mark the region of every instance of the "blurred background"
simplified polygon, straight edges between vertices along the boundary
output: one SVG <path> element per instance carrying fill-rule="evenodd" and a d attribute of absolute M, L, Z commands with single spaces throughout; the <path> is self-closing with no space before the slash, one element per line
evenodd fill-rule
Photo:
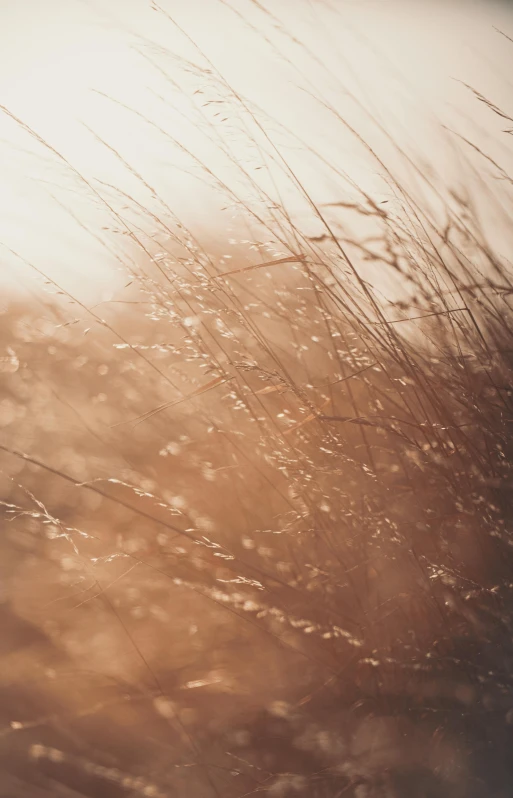
<path fill-rule="evenodd" d="M 513 9 L 510 3 L 413 0 L 90 0 L 0 2 L 0 796 L 239 798 L 261 792 L 329 798 L 505 798 L 510 794 L 513 688 L 511 375 L 512 117 Z"/>
<path fill-rule="evenodd" d="M 440 121 L 488 147 L 489 154 L 510 158 L 494 135 L 501 123 L 461 82 L 468 84 L 500 106 L 511 100 L 511 43 L 496 30 L 512 34 L 513 10 L 508 2 L 333 0 L 280 0 L 270 6 L 249 0 L 198 0 L 167 2 L 165 17 L 144 0 L 110 0 L 108 4 L 73 0 L 27 1 L 1 4 L 0 114 L 2 283 L 12 292 L 33 284 L 34 272 L 23 259 L 33 262 L 88 299 L 109 296 L 123 281 L 116 258 L 104 248 L 131 250 L 125 235 L 114 235 L 112 216 L 94 192 L 105 195 L 113 208 L 123 202 L 119 189 L 155 208 L 155 191 L 185 223 L 210 234 L 238 237 L 236 214 L 225 187 L 234 188 L 252 202 L 256 191 L 242 184 L 232 159 L 247 166 L 253 179 L 317 233 L 308 211 L 269 150 L 269 142 L 259 141 L 260 154 L 247 142 L 247 121 L 235 118 L 222 103 L 219 75 L 231 85 L 259 115 L 267 133 L 318 202 L 340 201 L 340 183 L 307 150 L 307 145 L 382 200 L 390 198 L 380 169 L 340 120 L 355 128 L 391 165 L 398 165 L 397 145 L 453 179 L 461 177 L 462 163 L 454 154 L 466 146 L 441 134 Z M 92 184 L 78 188 L 63 159 Z M 36 140 L 10 114 L 31 128 L 46 144 Z M 394 146 L 384 137 L 376 122 L 393 136 Z M 219 70 L 212 87 L 212 69 Z M 217 185 L 204 170 L 214 173 Z M 134 170 L 147 181 L 144 187 Z"/>

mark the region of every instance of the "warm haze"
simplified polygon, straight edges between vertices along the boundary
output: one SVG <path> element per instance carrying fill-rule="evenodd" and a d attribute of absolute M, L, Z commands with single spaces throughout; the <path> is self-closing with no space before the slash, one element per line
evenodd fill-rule
<path fill-rule="evenodd" d="M 513 81 L 513 8 L 510 3 L 419 0 L 29 0 L 0 2 L 0 798 L 319 798 L 509 798 L 513 781 L 513 547 L 511 499 L 513 480 Z"/>

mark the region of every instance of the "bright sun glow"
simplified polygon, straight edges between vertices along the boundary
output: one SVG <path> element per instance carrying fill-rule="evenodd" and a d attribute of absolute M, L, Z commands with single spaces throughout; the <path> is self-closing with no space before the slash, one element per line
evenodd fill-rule
<path fill-rule="evenodd" d="M 103 296 L 120 284 L 131 246 L 118 219 L 114 222 L 104 200 L 118 211 L 124 204 L 121 191 L 152 209 L 165 207 L 194 229 L 230 231 L 234 224 L 225 187 L 241 190 L 240 176 L 231 159 L 244 164 L 258 185 L 275 192 L 309 225 L 308 214 L 284 178 L 282 165 L 259 133 L 266 166 L 264 170 L 245 138 L 245 119 L 234 119 L 202 70 L 214 69 L 256 109 L 280 150 L 317 202 L 337 200 L 337 191 L 304 147 L 322 149 L 323 156 L 367 190 L 384 197 L 382 179 L 349 132 L 345 135 L 322 103 L 328 102 L 370 142 L 383 141 L 370 123 L 367 109 L 392 135 L 397 143 L 446 169 L 444 149 L 434 124 L 434 116 L 458 121 L 460 128 L 476 121 L 475 98 L 452 78 L 461 77 L 491 91 L 499 105 L 508 89 L 496 75 L 506 73 L 507 51 L 490 25 L 483 30 L 483 7 L 452 3 L 382 4 L 278 2 L 269 13 L 256 3 L 217 4 L 216 0 L 167 3 L 168 18 L 162 21 L 145 2 L 112 3 L 107 7 L 55 0 L 42 6 L 32 2 L 33 16 L 17 7 L 3 12 L 0 103 L 59 153 L 58 157 L 4 112 L 0 118 L 2 181 L 0 197 L 0 240 L 3 245 L 1 275 L 14 289 L 35 274 L 29 262 L 83 296 Z M 508 17 L 505 7 L 496 6 L 496 22 L 499 27 Z M 205 176 L 204 165 L 224 184 L 224 189 Z M 494 63 L 485 62 L 480 53 L 494 51 Z M 311 55 L 300 52 L 294 38 L 305 43 Z"/>

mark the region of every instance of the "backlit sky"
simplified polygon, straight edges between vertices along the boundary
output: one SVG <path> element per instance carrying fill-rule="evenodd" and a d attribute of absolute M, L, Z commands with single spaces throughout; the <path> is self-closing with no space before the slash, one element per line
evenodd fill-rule
<path fill-rule="evenodd" d="M 336 198 L 337 188 L 316 171 L 303 150 L 278 125 L 287 127 L 369 190 L 378 190 L 376 171 L 355 148 L 353 141 L 318 103 L 321 94 L 371 142 L 375 134 L 366 115 L 357 108 L 347 89 L 406 147 L 418 150 L 449 174 L 454 163 L 441 151 L 435 130 L 435 117 L 458 124 L 465 133 L 476 123 L 492 133 L 504 127 L 456 79 L 464 80 L 501 105 L 513 109 L 513 88 L 507 82 L 513 62 L 513 45 L 495 31 L 494 26 L 513 36 L 513 12 L 508 3 L 416 0 L 265 0 L 161 0 L 168 19 L 144 0 L 26 0 L 0 1 L 0 104 L 29 126 L 99 190 L 99 181 L 116 186 L 150 207 L 155 200 L 113 152 L 114 148 L 187 224 L 227 236 L 234 223 L 225 199 L 206 185 L 204 172 L 191 161 L 191 154 L 240 193 L 245 191 L 218 142 L 251 168 L 254 154 L 223 106 L 218 118 L 212 105 L 206 112 L 215 129 L 197 125 L 197 97 L 213 98 L 208 79 L 186 65 L 191 61 L 203 69 L 214 66 L 232 87 L 258 106 L 278 145 L 319 201 Z M 2 112 L 0 126 L 0 285 L 25 285 L 34 276 L 26 260 L 86 298 L 100 296 L 119 280 L 112 271 L 113 262 L 98 239 L 117 247 L 101 227 L 110 225 L 98 200 L 57 157 Z M 292 195 L 287 199 L 293 212 L 301 213 Z M 274 178 L 286 197 L 287 188 L 277 173 Z M 258 178 L 267 189 L 268 173 L 260 173 Z"/>

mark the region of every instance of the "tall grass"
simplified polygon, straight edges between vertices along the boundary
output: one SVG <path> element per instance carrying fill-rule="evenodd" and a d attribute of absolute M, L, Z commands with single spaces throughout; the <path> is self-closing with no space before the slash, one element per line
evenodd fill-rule
<path fill-rule="evenodd" d="M 12 794 L 57 794 L 235 796 L 254 794 L 480 796 L 508 795 L 512 705 L 511 417 L 511 269 L 506 257 L 487 240 L 472 192 L 480 185 L 471 170 L 485 166 L 502 179 L 492 197 L 498 212 L 511 222 L 511 177 L 467 140 L 469 190 L 454 189 L 387 138 L 400 154 L 398 176 L 356 130 L 351 131 L 387 184 L 390 200 L 380 203 L 349 180 L 341 167 L 312 152 L 344 196 L 335 209 L 321 206 L 313 198 L 270 133 L 274 123 L 233 90 L 201 52 L 184 67 L 199 78 L 236 128 L 238 138 L 231 140 L 198 104 L 209 135 L 238 172 L 239 194 L 189 151 L 192 165 L 235 208 L 250 231 L 231 243 L 197 239 L 129 162 L 124 166 L 154 198 L 148 208 L 120 189 L 86 179 L 21 120 L 16 120 L 87 195 L 111 213 L 115 226 L 139 250 L 125 290 L 116 301 L 90 308 L 50 279 L 42 306 L 11 304 L 2 317 L 4 395 L 0 405 L 4 534 L 1 545 L 7 639 L 0 662 L 5 782 Z M 278 199 L 285 186 L 315 223 L 315 235 Z M 237 145 L 248 149 L 265 172 L 261 181 L 237 154 Z M 347 133 L 348 123 L 319 93 L 318 99 Z"/>

